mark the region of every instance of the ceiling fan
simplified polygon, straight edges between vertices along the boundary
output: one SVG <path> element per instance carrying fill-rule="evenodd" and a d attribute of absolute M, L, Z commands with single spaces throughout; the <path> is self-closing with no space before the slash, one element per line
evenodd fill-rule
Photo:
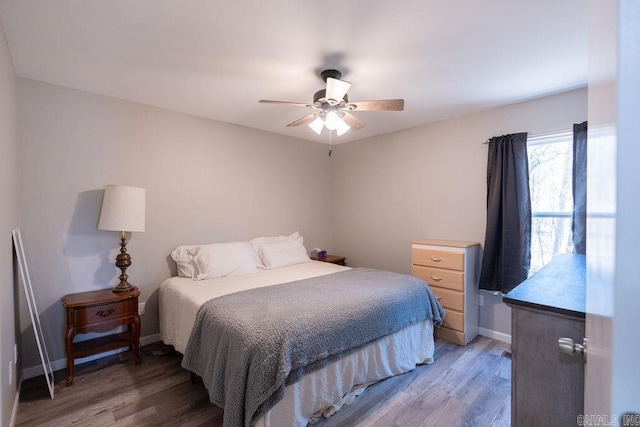
<path fill-rule="evenodd" d="M 324 127 L 330 130 L 335 130 L 338 135 L 342 135 L 350 129 L 357 130 L 364 127 L 366 124 L 349 112 L 354 111 L 402 111 L 404 107 L 404 99 L 399 99 L 364 101 L 349 102 L 347 92 L 351 86 L 350 82 L 340 79 L 342 73 L 337 70 L 329 69 L 323 71 L 320 76 L 326 84 L 326 88 L 318 91 L 314 94 L 312 104 L 296 102 L 265 100 L 260 100 L 259 103 L 266 103 L 301 106 L 318 110 L 288 124 L 287 127 L 299 126 L 307 123 L 319 135 Z"/>

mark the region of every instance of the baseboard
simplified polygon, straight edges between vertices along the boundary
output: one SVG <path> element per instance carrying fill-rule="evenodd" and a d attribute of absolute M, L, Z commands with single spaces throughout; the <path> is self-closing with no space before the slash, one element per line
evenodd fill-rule
<path fill-rule="evenodd" d="M 511 335 L 480 327 L 479 330 L 479 334 L 483 336 L 498 340 L 506 343 L 511 344 Z"/>
<path fill-rule="evenodd" d="M 106 357 L 123 352 L 128 350 L 128 348 L 124 347 L 123 348 L 78 359 L 74 360 L 74 365 L 76 365 L 88 362 Z M 26 368 L 22 370 L 22 378 L 27 379 L 42 375 L 44 375 L 44 371 L 42 365 L 37 365 L 37 366 Z M 159 334 L 158 333 L 140 338 L 140 345 L 147 345 L 155 342 L 160 341 Z M 53 371 L 64 369 L 66 369 L 67 365 L 66 358 L 60 359 L 51 362 L 51 366 Z"/>
<path fill-rule="evenodd" d="M 14 427 L 16 421 L 19 402 L 21 387 L 22 383 L 22 379 L 21 377 L 18 381 L 18 385 L 16 394 L 14 400 L 14 402 L 9 423 L 9 427 Z"/>
<path fill-rule="evenodd" d="M 140 345 L 148 345 L 160 341 L 159 334 L 160 333 L 156 333 L 145 337 L 141 337 L 140 340 Z"/>

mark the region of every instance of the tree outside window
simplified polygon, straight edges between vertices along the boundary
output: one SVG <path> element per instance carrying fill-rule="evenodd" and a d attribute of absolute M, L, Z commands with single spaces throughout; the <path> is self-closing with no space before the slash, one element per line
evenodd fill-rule
<path fill-rule="evenodd" d="M 529 178 L 532 212 L 531 264 L 529 274 L 531 276 L 549 262 L 556 255 L 562 253 L 571 253 L 573 249 L 572 234 L 571 230 L 573 203 L 572 190 L 572 169 L 573 145 L 571 133 L 564 133 L 545 137 L 532 138 L 528 139 Z"/>

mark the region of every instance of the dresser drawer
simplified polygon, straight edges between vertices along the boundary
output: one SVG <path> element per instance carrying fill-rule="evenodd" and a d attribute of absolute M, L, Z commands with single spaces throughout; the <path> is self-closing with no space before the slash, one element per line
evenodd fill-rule
<path fill-rule="evenodd" d="M 441 250 L 421 248 L 412 248 L 413 264 L 463 271 L 464 269 L 464 253 L 460 252 L 445 251 Z"/>
<path fill-rule="evenodd" d="M 414 265 L 412 273 L 413 275 L 422 279 L 431 286 L 436 286 L 455 290 L 464 291 L 464 273 L 460 271 L 456 271 L 418 265 Z"/>
<path fill-rule="evenodd" d="M 443 326 L 435 329 L 435 333 L 436 337 L 441 338 L 459 345 L 465 345 L 467 341 L 464 333 L 456 330 L 454 330 Z"/>
<path fill-rule="evenodd" d="M 438 287 L 434 286 L 430 286 L 432 290 L 440 302 L 443 307 L 460 311 L 464 311 L 464 294 L 461 292 Z"/>
<path fill-rule="evenodd" d="M 464 313 L 450 309 L 446 310 L 446 314 L 442 324 L 442 326 L 462 332 L 464 332 Z"/>

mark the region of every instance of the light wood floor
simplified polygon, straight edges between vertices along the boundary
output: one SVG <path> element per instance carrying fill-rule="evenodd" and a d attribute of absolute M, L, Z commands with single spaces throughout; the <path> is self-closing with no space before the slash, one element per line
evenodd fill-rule
<path fill-rule="evenodd" d="M 209 402 L 204 388 L 201 384 L 191 385 L 189 373 L 180 368 L 181 355 L 176 352 L 165 352 L 159 343 L 144 347 L 142 365 L 135 366 L 130 351 L 77 366 L 74 385 L 67 388 L 64 384 L 66 370 L 56 372 L 55 399 L 50 400 L 43 376 L 23 381 L 16 426 L 222 426 L 222 411 Z M 315 423 L 313 427 L 350 426 L 508 426 L 510 422 L 510 390 L 511 360 L 502 353 L 509 350 L 509 345 L 483 337 L 479 337 L 467 346 L 461 347 L 440 340 L 436 341 L 436 360 L 434 364 L 421 366 L 406 374 L 382 381 L 371 387 L 353 403 L 329 418 Z"/>

